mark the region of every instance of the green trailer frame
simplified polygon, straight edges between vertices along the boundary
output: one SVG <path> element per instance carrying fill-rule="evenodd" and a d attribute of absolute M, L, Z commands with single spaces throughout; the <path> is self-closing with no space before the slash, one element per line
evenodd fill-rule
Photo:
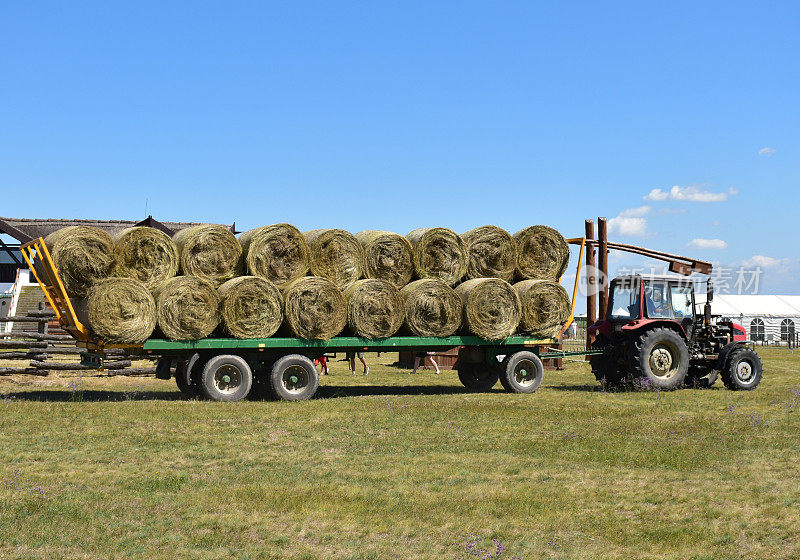
<path fill-rule="evenodd" d="M 218 400 L 238 400 L 238 394 L 228 395 L 226 389 L 234 393 L 244 375 L 267 386 L 273 395 L 289 400 L 307 398 L 314 394 L 318 385 L 318 375 L 312 361 L 326 353 L 337 351 L 353 352 L 357 351 L 376 352 L 411 350 L 424 351 L 459 348 L 458 376 L 464 386 L 475 391 L 489 390 L 499 379 L 510 392 L 534 392 L 543 379 L 542 359 L 593 354 L 584 350 L 566 352 L 555 347 L 559 341 L 555 338 L 537 338 L 526 336 L 514 336 L 496 342 L 469 335 L 457 335 L 446 337 L 399 336 L 376 340 L 349 336 L 341 336 L 326 340 L 311 340 L 283 337 L 251 339 L 215 338 L 187 341 L 152 339 L 146 341 L 141 349 L 145 353 L 160 356 L 156 376 L 163 379 L 174 377 L 181 391 L 187 394 L 204 394 Z"/>

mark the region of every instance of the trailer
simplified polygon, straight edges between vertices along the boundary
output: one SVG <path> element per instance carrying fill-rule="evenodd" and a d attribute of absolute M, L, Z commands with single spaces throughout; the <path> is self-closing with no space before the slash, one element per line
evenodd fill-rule
<path fill-rule="evenodd" d="M 313 360 L 330 352 L 380 352 L 410 350 L 419 352 L 458 347 L 458 378 L 470 391 L 488 391 L 499 381 L 509 393 L 533 393 L 541 385 L 544 373 L 542 359 L 591 354 L 596 351 L 583 349 L 569 352 L 558 350 L 558 338 L 538 338 L 521 335 L 512 336 L 502 341 L 492 341 L 469 335 L 442 337 L 397 336 L 376 340 L 341 335 L 328 340 L 309 340 L 281 337 L 256 339 L 212 338 L 189 341 L 150 339 L 139 345 L 106 344 L 79 320 L 43 239 L 39 238 L 22 246 L 22 253 L 56 315 L 62 328 L 74 337 L 78 346 L 84 348 L 81 363 L 102 370 L 105 349 L 123 348 L 133 355 L 159 356 L 155 377 L 163 379 L 174 378 L 180 391 L 190 397 L 202 397 L 217 401 L 238 401 L 248 396 L 251 391 L 284 400 L 305 400 L 315 395 L 320 379 Z M 562 334 L 573 321 L 584 247 L 581 243 L 569 318 L 561 328 Z"/>

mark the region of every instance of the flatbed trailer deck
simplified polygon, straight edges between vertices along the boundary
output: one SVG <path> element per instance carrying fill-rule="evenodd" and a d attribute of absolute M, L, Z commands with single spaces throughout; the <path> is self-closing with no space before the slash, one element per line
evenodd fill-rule
<path fill-rule="evenodd" d="M 77 316 L 50 254 L 42 237 L 21 246 L 22 253 L 59 320 L 60 325 L 75 338 L 77 345 L 86 348 L 81 361 L 96 368 L 103 368 L 103 351 L 108 348 L 124 348 L 133 354 L 154 354 L 160 357 L 155 375 L 165 380 L 174 377 L 180 390 L 186 394 L 200 396 L 219 401 L 234 401 L 245 398 L 255 386 L 274 397 L 286 400 L 300 400 L 310 398 L 317 390 L 319 381 L 314 359 L 334 350 L 377 352 L 408 350 L 423 351 L 459 347 L 458 376 L 466 388 L 477 391 L 488 390 L 499 380 L 508 392 L 533 393 L 541 384 L 544 370 L 542 358 L 588 355 L 592 352 L 580 351 L 565 352 L 555 349 L 557 339 L 516 335 L 500 341 L 492 341 L 469 335 L 442 337 L 397 336 L 378 340 L 344 336 L 335 337 L 329 340 L 310 340 L 282 337 L 254 339 L 214 338 L 186 341 L 150 339 L 139 345 L 115 345 L 99 339 Z M 570 316 L 559 332 L 564 332 L 573 319 L 585 239 L 579 239 L 581 248 L 578 262 Z"/>

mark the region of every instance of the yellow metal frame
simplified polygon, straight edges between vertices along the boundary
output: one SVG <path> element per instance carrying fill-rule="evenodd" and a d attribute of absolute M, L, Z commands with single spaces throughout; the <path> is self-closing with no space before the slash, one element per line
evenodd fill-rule
<path fill-rule="evenodd" d="M 20 250 L 30 270 L 33 274 L 44 293 L 47 300 L 57 317 L 61 328 L 70 333 L 77 341 L 87 343 L 91 342 L 96 343 L 90 331 L 77 317 L 69 297 L 52 258 L 42 238 L 41 237 L 20 246 Z"/>
<path fill-rule="evenodd" d="M 580 243 L 580 250 L 576 268 L 576 273 L 572 296 L 570 317 L 565 323 L 560 333 L 560 336 L 564 334 L 574 320 L 575 313 L 575 309 L 580 281 L 580 276 L 584 255 L 586 243 L 586 238 L 573 238 L 566 241 L 571 244 L 576 244 Z"/>

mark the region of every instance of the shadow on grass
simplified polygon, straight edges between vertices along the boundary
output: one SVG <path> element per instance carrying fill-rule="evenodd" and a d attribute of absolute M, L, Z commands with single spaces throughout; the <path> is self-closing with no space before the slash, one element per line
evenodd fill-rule
<path fill-rule="evenodd" d="M 335 398 L 365 396 L 397 396 L 420 395 L 439 395 L 462 394 L 469 392 L 461 385 L 445 386 L 438 385 L 434 386 L 406 386 L 384 385 L 368 385 L 366 386 L 324 386 L 319 388 L 315 398 Z M 498 393 L 503 391 L 495 389 L 490 393 Z"/>
<path fill-rule="evenodd" d="M 2 398 L 8 401 L 45 402 L 116 402 L 161 400 L 168 401 L 191 400 L 177 391 L 129 391 L 85 390 L 72 392 L 68 390 L 31 390 L 4 394 Z M 462 386 L 408 386 L 376 385 L 374 386 L 323 386 L 319 388 L 314 398 L 330 399 L 335 398 L 367 396 L 386 396 L 439 395 L 462 394 L 469 392 Z M 265 401 L 271 399 L 262 397 L 254 391 L 249 398 L 256 401 Z M 503 390 L 494 389 L 489 393 L 499 393 Z"/>
<path fill-rule="evenodd" d="M 34 390 L 3 394 L 3 400 L 55 402 L 112 402 L 158 400 L 167 400 L 172 401 L 185 399 L 182 394 L 176 391 L 127 391 L 84 390 L 78 391 L 60 390 Z"/>

